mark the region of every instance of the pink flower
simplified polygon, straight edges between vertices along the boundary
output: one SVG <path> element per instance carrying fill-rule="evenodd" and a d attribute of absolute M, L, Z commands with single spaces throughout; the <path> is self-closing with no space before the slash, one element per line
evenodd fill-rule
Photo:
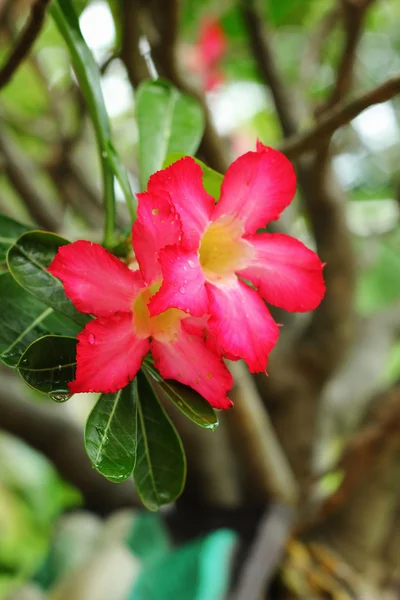
<path fill-rule="evenodd" d="M 195 389 L 215 408 L 228 409 L 232 403 L 226 396 L 232 385 L 232 379 L 222 360 L 221 355 L 205 341 L 205 320 L 193 319 L 187 312 L 173 308 L 162 311 L 156 316 L 151 316 L 148 309 L 148 302 L 161 286 L 161 273 L 156 260 L 160 247 L 158 243 L 160 239 L 167 243 L 176 241 L 180 235 L 180 223 L 168 204 L 166 212 L 156 208 L 152 209 L 150 228 L 144 230 L 139 220 L 136 227 L 137 257 L 146 276 L 146 282 L 140 271 L 132 271 L 120 260 L 99 245 L 84 241 L 78 241 L 60 248 L 48 270 L 63 282 L 65 292 L 79 311 L 96 316 L 78 336 L 76 380 L 68 385 L 72 393 L 83 392 L 111 393 L 126 386 L 136 375 L 146 354 L 150 351 L 162 377 L 175 379 Z M 143 210 L 138 213 L 143 219 Z"/>
<path fill-rule="evenodd" d="M 223 82 L 224 77 L 218 67 L 219 63 L 226 51 L 227 43 L 226 37 L 222 28 L 218 20 L 212 17 L 207 17 L 200 23 L 200 32 L 198 40 L 192 51 L 185 51 L 184 59 L 188 67 L 193 71 L 198 73 L 203 78 L 203 86 L 206 91 L 210 91 Z"/>
<path fill-rule="evenodd" d="M 324 297 L 325 287 L 322 274 L 323 265 L 317 255 L 297 240 L 284 234 L 257 233 L 258 229 L 278 218 L 295 196 L 296 178 L 292 165 L 284 155 L 257 142 L 257 152 L 248 152 L 232 163 L 223 180 L 220 201 L 216 204 L 203 187 L 201 169 L 191 157 L 185 157 L 164 170 L 157 172 L 150 178 L 147 192 L 138 195 L 141 214 L 158 210 L 159 203 L 170 204 L 179 216 L 183 235 L 172 245 L 166 229 L 159 227 L 158 255 L 163 277 L 161 288 L 151 299 L 148 306 L 152 316 L 173 308 L 189 312 L 194 316 L 211 315 L 207 323 L 217 348 L 221 348 L 225 356 L 244 359 L 252 372 L 265 371 L 269 353 L 278 340 L 278 328 L 263 300 L 289 311 L 308 311 L 316 308 Z M 137 233 L 141 226 L 140 221 L 133 228 L 133 245 L 139 260 L 145 251 L 140 245 Z"/>

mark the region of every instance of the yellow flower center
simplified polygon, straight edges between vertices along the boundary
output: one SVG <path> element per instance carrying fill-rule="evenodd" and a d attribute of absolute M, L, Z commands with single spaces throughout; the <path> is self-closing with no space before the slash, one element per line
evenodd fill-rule
<path fill-rule="evenodd" d="M 151 317 L 148 307 L 149 299 L 161 288 L 161 283 L 156 283 L 141 291 L 136 298 L 133 304 L 133 322 L 136 333 L 139 338 L 146 338 L 150 336 L 159 341 L 164 342 L 173 342 L 178 337 L 180 321 L 188 316 L 185 312 L 175 308 L 171 308 L 158 315 Z"/>
<path fill-rule="evenodd" d="M 223 216 L 216 221 L 210 224 L 203 235 L 201 242 L 199 251 L 200 263 L 204 276 L 210 281 L 214 283 L 222 282 L 226 284 L 235 279 L 236 281 L 235 272 L 246 267 L 249 263 L 253 254 L 253 250 L 250 244 L 241 238 L 245 230 L 241 222 L 229 216 Z"/>

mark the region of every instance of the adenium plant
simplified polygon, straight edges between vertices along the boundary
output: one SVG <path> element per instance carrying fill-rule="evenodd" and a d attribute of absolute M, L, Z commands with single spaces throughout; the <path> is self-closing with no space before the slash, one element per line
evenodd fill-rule
<path fill-rule="evenodd" d="M 226 172 L 218 204 L 203 188 L 201 167 L 190 157 L 183 158 L 150 178 L 147 191 L 138 195 L 138 217 L 132 229 L 132 242 L 139 269 L 133 270 L 98 244 L 80 241 L 61 247 L 48 270 L 63 282 L 65 292 L 79 311 L 97 316 L 78 336 L 76 379 L 69 384 L 71 392 L 116 392 L 134 379 L 147 353 L 151 351 L 155 365 L 163 378 L 177 380 L 195 389 L 215 408 L 224 409 L 231 407 L 227 394 L 233 382 L 222 358 L 244 359 L 253 373 L 265 371 L 269 354 L 278 340 L 279 330 L 263 300 L 290 311 L 307 311 L 316 308 L 324 295 L 323 266 L 317 255 L 295 239 L 282 234 L 257 233 L 258 229 L 277 218 L 293 199 L 296 187 L 293 166 L 281 153 L 257 142 L 257 152 L 249 152 L 238 158 Z"/>
<path fill-rule="evenodd" d="M 186 465 L 182 442 L 163 406 L 168 399 L 195 424 L 214 430 L 219 421 L 214 409 L 230 409 L 229 393 L 233 382 L 226 360 L 244 359 L 251 372 L 265 372 L 269 355 L 278 340 L 279 329 L 264 302 L 291 311 L 314 311 L 324 296 L 323 265 L 316 254 L 294 238 L 264 230 L 268 223 L 278 218 L 294 197 L 296 186 L 295 172 L 287 157 L 258 141 L 255 151 L 245 153 L 232 163 L 224 177 L 190 156 L 197 151 L 205 127 L 201 105 L 165 80 L 143 82 L 136 95 L 140 177 L 148 189 L 137 195 L 137 208 L 128 177 L 111 141 L 111 129 L 101 90 L 99 70 L 80 32 L 79 23 L 71 0 L 53 0 L 51 14 L 70 51 L 71 60 L 94 127 L 104 183 L 104 239 L 102 245 L 84 239 L 72 242 L 50 232 L 34 231 L 0 214 L 0 262 L 7 268 L 0 276 L 2 307 L 0 314 L 0 361 L 18 371 L 28 385 L 60 402 L 81 391 L 99 394 L 86 423 L 85 446 L 94 468 L 112 481 L 121 481 L 133 475 L 137 490 L 145 505 L 153 511 L 176 498 L 184 488 Z M 226 46 L 218 23 L 202 32 L 206 63 L 214 68 Z M 126 235 L 116 230 L 115 179 L 121 185 L 131 217 L 131 231 Z M 134 261 L 126 242 L 132 243 Z"/>

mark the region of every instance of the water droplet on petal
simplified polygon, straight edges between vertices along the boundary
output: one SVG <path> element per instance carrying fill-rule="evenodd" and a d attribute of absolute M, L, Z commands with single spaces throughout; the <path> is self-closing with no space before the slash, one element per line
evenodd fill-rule
<path fill-rule="evenodd" d="M 194 261 L 190 260 L 188 260 L 188 264 L 190 268 L 194 268 L 195 266 L 195 265 Z"/>
<path fill-rule="evenodd" d="M 185 294 L 185 290 L 186 291 L 184 287 L 183 286 L 179 288 L 181 289 L 179 290 L 181 294 Z"/>
<path fill-rule="evenodd" d="M 88 340 L 90 344 L 94 344 L 95 342 L 95 338 L 93 334 L 89 334 L 88 339 Z"/>

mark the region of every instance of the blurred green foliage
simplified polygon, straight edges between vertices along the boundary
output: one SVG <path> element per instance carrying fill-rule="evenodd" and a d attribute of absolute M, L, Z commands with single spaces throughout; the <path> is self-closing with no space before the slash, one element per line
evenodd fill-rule
<path fill-rule="evenodd" d="M 2 432 L 0 439 L 0 527 L 1 534 L 0 553 L 0 598 L 20 581 L 32 576 L 46 555 L 56 519 L 68 508 L 79 506 L 81 497 L 77 491 L 62 481 L 48 461 L 36 452 L 18 440 Z"/>

